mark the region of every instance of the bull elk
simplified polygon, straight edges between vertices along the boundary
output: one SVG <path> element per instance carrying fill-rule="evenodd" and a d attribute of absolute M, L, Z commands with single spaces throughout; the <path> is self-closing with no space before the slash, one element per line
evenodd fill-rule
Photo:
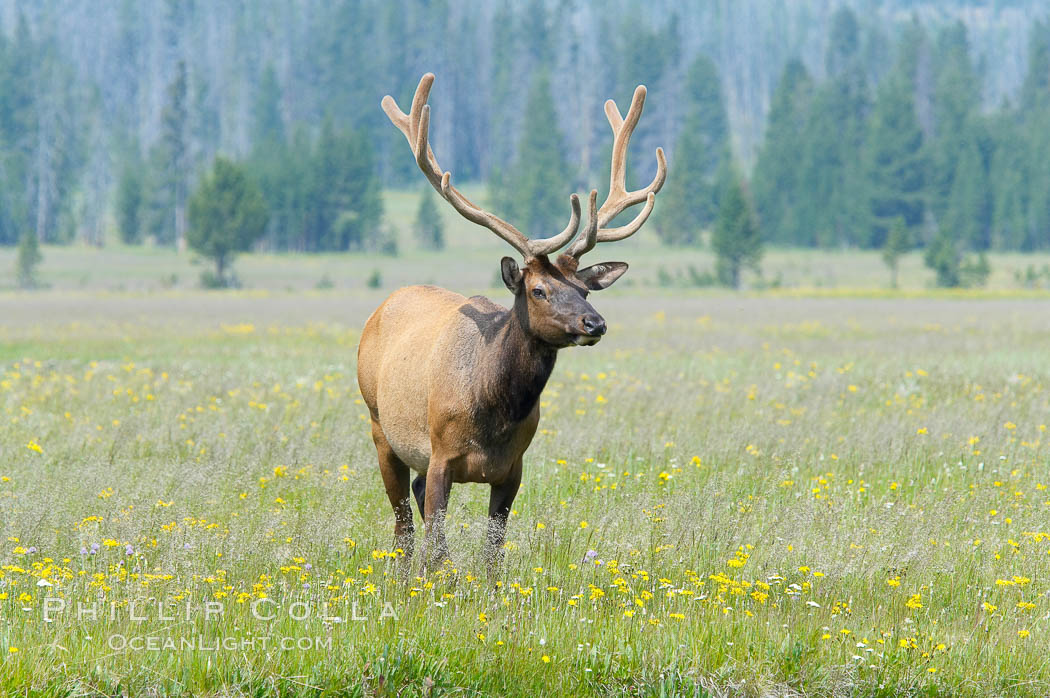
<path fill-rule="evenodd" d="M 606 322 L 587 300 L 588 292 L 607 288 L 628 270 L 625 262 L 607 262 L 579 269 L 580 258 L 599 243 L 623 240 L 638 231 L 652 211 L 655 197 L 667 177 L 663 149 L 656 150 L 658 168 L 650 185 L 634 192 L 625 189 L 625 167 L 629 140 L 642 112 L 646 89 L 638 85 L 625 119 L 611 99 L 604 106 L 614 134 L 609 197 L 598 209 L 596 191 L 590 191 L 588 224 L 580 231 L 581 207 L 577 194 L 570 195 L 571 215 L 566 229 L 547 239 L 530 239 L 509 223 L 476 206 L 450 183 L 450 173 L 442 171 L 428 142 L 430 110 L 427 100 L 435 76 L 428 73 L 421 78 L 407 116 L 389 95 L 382 100 L 382 109 L 407 138 L 420 169 L 443 198 L 466 219 L 490 230 L 516 250 L 525 261 L 521 268 L 510 256 L 501 259 L 502 280 L 515 297 L 509 310 L 480 295 L 469 298 L 444 289 L 425 285 L 405 287 L 393 293 L 367 318 L 358 349 L 358 382 L 371 416 L 371 429 L 385 489 L 395 515 L 395 543 L 411 560 L 414 532 L 410 493 L 414 495 L 425 524 L 424 564 L 440 564 L 448 554 L 442 525 L 452 483 L 477 482 L 491 486 L 486 554 L 493 571 L 501 564 L 508 515 L 521 481 L 523 456 L 535 433 L 539 419 L 539 398 L 553 369 L 558 350 L 570 346 L 594 346 L 606 332 Z M 626 208 L 645 202 L 634 220 L 620 227 L 606 227 Z M 552 261 L 549 256 L 571 242 L 565 252 Z"/>

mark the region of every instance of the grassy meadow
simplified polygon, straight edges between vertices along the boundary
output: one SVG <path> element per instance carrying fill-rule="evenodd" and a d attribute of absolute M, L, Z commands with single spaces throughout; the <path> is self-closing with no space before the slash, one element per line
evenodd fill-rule
<path fill-rule="evenodd" d="M 993 256 L 996 274 L 989 292 L 932 293 L 917 258 L 906 261 L 903 292 L 884 292 L 885 272 L 876 254 L 771 252 L 765 277 L 782 269 L 784 288 L 740 294 L 660 286 L 657 268 L 710 264 L 703 252 L 669 254 L 643 235 L 594 257 L 627 259 L 635 267 L 618 286 L 594 297 L 611 330 L 599 346 L 563 351 L 542 400 L 543 416 L 510 519 L 505 576 L 492 584 L 480 559 L 488 491 L 477 485 L 455 485 L 449 515 L 450 565 L 403 584 L 391 546 L 393 518 L 383 490 L 355 377 L 355 349 L 366 315 L 398 284 L 427 281 L 507 302 L 509 293 L 492 288 L 501 249 L 488 235 L 449 223 L 450 252 L 434 256 L 406 247 L 402 258 L 245 256 L 236 263 L 245 290 L 209 293 L 192 289 L 198 267 L 166 251 L 45 249 L 44 291 L 0 295 L 0 694 L 33 696 L 622 695 L 1046 695 L 1050 690 L 1050 485 L 1046 343 L 1050 330 L 1049 297 L 1014 287 L 1010 270 L 1032 260 Z M 379 267 L 384 288 L 366 289 L 363 279 Z"/>

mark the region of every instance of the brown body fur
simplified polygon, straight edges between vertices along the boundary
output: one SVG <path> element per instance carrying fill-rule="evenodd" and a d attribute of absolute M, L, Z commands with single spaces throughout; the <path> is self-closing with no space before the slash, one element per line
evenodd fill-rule
<path fill-rule="evenodd" d="M 409 469 L 425 477 L 426 488 L 421 512 L 429 525 L 433 516 L 443 514 L 452 482 L 477 482 L 491 485 L 490 510 L 494 528 L 504 521 L 521 479 L 522 457 L 531 442 L 539 420 L 538 399 L 554 365 L 557 349 L 528 334 L 519 311 L 502 307 L 482 297 L 468 298 L 433 286 L 412 286 L 395 291 L 367 320 L 358 353 L 358 376 L 362 394 L 370 412 L 373 434 L 380 456 L 380 467 L 390 502 L 396 511 L 398 545 L 410 552 L 413 527 L 409 496 Z M 444 543 L 439 533 L 432 556 L 444 556 Z M 490 540 L 491 545 L 502 544 L 502 540 Z"/>

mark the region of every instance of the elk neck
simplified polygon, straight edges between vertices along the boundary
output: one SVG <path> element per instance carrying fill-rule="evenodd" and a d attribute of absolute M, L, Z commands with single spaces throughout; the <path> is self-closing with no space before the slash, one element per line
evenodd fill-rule
<path fill-rule="evenodd" d="M 539 339 L 529 329 L 527 301 L 520 295 L 507 313 L 495 338 L 494 351 L 490 353 L 485 370 L 487 380 L 481 382 L 481 407 L 505 424 L 515 424 L 526 418 L 535 406 L 553 370 L 557 354 L 557 348 Z"/>

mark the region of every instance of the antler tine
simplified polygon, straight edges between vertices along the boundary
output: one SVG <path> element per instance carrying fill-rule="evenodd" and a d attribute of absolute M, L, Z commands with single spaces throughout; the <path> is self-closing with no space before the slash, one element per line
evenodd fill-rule
<path fill-rule="evenodd" d="M 629 141 L 642 113 L 647 92 L 643 85 L 639 85 L 635 91 L 626 118 L 622 118 L 614 101 L 608 100 L 605 106 L 606 114 L 614 133 L 614 141 L 610 177 L 610 189 L 608 197 L 599 210 L 599 242 L 621 239 L 627 236 L 613 237 L 601 229 L 625 209 L 647 200 L 649 193 L 658 193 L 666 178 L 666 161 L 662 148 L 657 149 L 657 171 L 651 183 L 645 188 L 630 192 L 626 191 L 626 160 Z M 628 228 L 633 228 L 632 233 L 637 231 L 644 219 L 635 226 L 636 221 L 617 230 L 616 235 L 620 235 Z"/>
<path fill-rule="evenodd" d="M 534 255 L 547 255 L 558 250 L 569 242 L 577 233 L 581 217 L 581 207 L 578 195 L 574 193 L 570 195 L 571 214 L 569 223 L 562 232 L 549 238 L 532 240 L 528 241 L 530 248 Z"/>
<path fill-rule="evenodd" d="M 567 255 L 577 260 L 594 247 L 597 241 L 598 224 L 597 207 L 597 190 L 592 189 L 589 198 L 589 211 L 588 226 L 580 234 L 566 252 Z"/>
<path fill-rule="evenodd" d="M 442 170 L 429 144 L 429 131 L 430 109 L 427 101 L 434 79 L 433 73 L 427 73 L 422 77 L 414 95 L 409 115 L 402 112 L 392 97 L 388 95 L 382 99 L 382 107 L 394 125 L 404 134 L 412 149 L 417 164 L 435 189 L 465 218 L 490 230 L 517 250 L 526 261 L 553 252 L 566 244 L 577 232 L 581 214 L 579 199 L 574 193 L 570 196 L 571 214 L 569 224 L 560 234 L 547 239 L 531 240 L 511 224 L 476 206 L 450 183 L 451 173 Z"/>
<path fill-rule="evenodd" d="M 643 201 L 648 203 L 631 222 L 623 226 L 615 228 L 602 228 L 598 230 L 597 242 L 608 242 L 621 240 L 635 233 L 646 221 L 653 208 L 656 194 L 662 187 L 665 181 L 667 172 L 666 158 L 663 149 L 658 147 L 656 151 L 658 166 L 656 175 L 648 187 L 629 193 L 623 205 L 618 207 L 616 211 L 609 216 L 607 220 L 598 221 L 606 223 L 627 208 Z M 601 213 L 598 218 L 602 218 Z"/>
<path fill-rule="evenodd" d="M 627 150 L 632 133 L 638 122 L 644 104 L 646 93 L 646 88 L 640 84 L 634 92 L 626 121 L 622 117 L 614 100 L 610 99 L 605 102 L 605 112 L 614 133 L 614 138 L 610 176 L 610 191 L 608 199 L 603 205 L 603 209 L 613 199 L 613 195 L 625 193 L 626 160 Z"/>
<path fill-rule="evenodd" d="M 415 127 L 418 122 L 414 122 L 409 115 L 401 111 L 392 96 L 386 94 L 381 102 L 382 108 L 392 122 L 405 136 L 411 147 L 415 148 Z M 417 119 L 423 103 L 425 103 L 435 76 L 431 73 L 426 73 L 421 79 L 415 92 L 410 113 L 416 115 Z"/>
<path fill-rule="evenodd" d="M 663 186 L 667 173 L 666 158 L 662 148 L 656 149 L 657 171 L 651 183 L 645 188 L 628 192 L 626 188 L 626 160 L 630 138 L 640 119 L 647 93 L 644 85 L 639 85 L 633 95 L 631 105 L 624 118 L 613 100 L 606 100 L 605 111 L 614 136 L 610 174 L 610 189 L 606 200 L 597 211 L 593 210 L 596 192 L 592 192 L 592 211 L 590 223 L 585 235 L 578 237 L 566 252 L 578 262 L 582 255 L 588 252 L 598 243 L 622 240 L 636 233 L 647 220 L 655 205 L 655 195 Z M 615 228 L 604 227 L 626 209 L 644 201 L 646 205 L 629 224 Z"/>
<path fill-rule="evenodd" d="M 597 236 L 597 242 L 612 242 L 624 239 L 632 235 L 638 231 L 646 221 L 654 207 L 655 201 L 655 192 L 648 192 L 646 199 L 646 204 L 636 217 L 628 224 L 620 227 L 600 229 Z"/>
<path fill-rule="evenodd" d="M 410 115 L 411 123 L 413 131 L 412 136 L 417 136 L 419 124 L 423 110 L 426 105 L 435 78 L 434 74 L 428 72 L 422 76 L 412 100 Z"/>

